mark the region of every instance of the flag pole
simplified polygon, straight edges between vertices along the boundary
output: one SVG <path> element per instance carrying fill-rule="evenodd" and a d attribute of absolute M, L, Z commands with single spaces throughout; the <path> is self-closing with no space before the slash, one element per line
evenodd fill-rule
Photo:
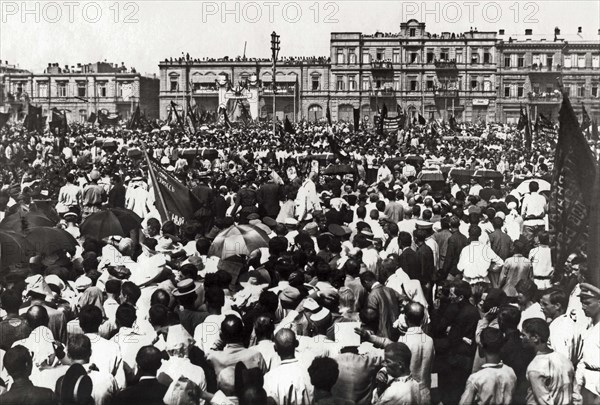
<path fill-rule="evenodd" d="M 155 191 L 155 195 L 158 195 L 160 208 L 162 208 L 163 218 L 165 218 L 165 221 L 169 219 L 168 216 L 165 202 L 163 197 L 158 183 L 149 157 L 147 153 L 145 142 L 142 141 L 142 150 L 145 158 L 148 165 L 148 171 L 154 187 Z"/>

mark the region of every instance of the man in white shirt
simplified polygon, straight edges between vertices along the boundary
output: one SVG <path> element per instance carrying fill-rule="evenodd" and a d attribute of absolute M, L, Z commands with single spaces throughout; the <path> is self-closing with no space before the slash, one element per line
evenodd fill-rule
<path fill-rule="evenodd" d="M 526 195 L 523 199 L 521 210 L 521 214 L 523 221 L 522 235 L 526 238 L 528 242 L 532 242 L 537 233 L 544 229 L 545 225 L 545 221 L 544 219 L 547 212 L 547 203 L 546 198 L 538 193 L 539 185 L 536 181 L 530 181 L 529 186 L 530 194 Z"/>
<path fill-rule="evenodd" d="M 281 329 L 275 336 L 275 349 L 281 359 L 281 364 L 264 375 L 264 388 L 268 396 L 274 399 L 277 404 L 287 404 L 291 405 L 312 404 L 313 400 L 313 387 L 306 367 L 300 363 L 295 357 L 295 352 L 299 344 L 293 331 L 289 329 Z"/>
<path fill-rule="evenodd" d="M 562 354 L 571 360 L 575 365 L 578 361 L 576 353 L 574 353 L 575 323 L 566 312 L 568 302 L 568 298 L 564 291 L 552 289 L 545 292 L 540 301 L 540 305 L 545 316 L 549 321 L 550 336 L 548 342 L 549 347 L 555 351 Z"/>
<path fill-rule="evenodd" d="M 489 282 L 488 271 L 500 271 L 505 262 L 494 252 L 489 244 L 484 244 L 479 241 L 481 234 L 481 228 L 473 224 L 469 229 L 469 238 L 470 244 L 463 248 L 460 255 L 457 268 L 463 275 L 463 279 L 471 284 L 483 282 Z"/>

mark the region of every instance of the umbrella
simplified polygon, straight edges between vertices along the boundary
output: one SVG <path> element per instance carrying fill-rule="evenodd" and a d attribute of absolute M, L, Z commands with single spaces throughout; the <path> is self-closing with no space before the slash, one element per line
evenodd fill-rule
<path fill-rule="evenodd" d="M 26 234 L 26 239 L 32 246 L 36 253 L 52 254 L 58 250 L 74 251 L 79 242 L 68 232 L 62 229 L 50 227 L 35 227 L 29 229 Z"/>
<path fill-rule="evenodd" d="M 113 208 L 100 211 L 89 216 L 84 220 L 80 227 L 81 234 L 87 236 L 100 240 L 105 237 L 118 235 L 123 236 L 129 236 L 130 231 L 140 227 L 142 220 L 136 213 L 127 209 L 117 208 Z"/>
<path fill-rule="evenodd" d="M 468 184 L 472 177 L 475 172 L 474 170 L 452 168 L 448 173 L 448 177 L 451 177 L 454 181 L 460 185 L 467 184 Z"/>
<path fill-rule="evenodd" d="M 0 223 L 0 229 L 21 233 L 27 231 L 29 228 L 46 226 L 51 227 L 57 224 L 40 213 L 30 212 L 26 213 L 22 211 L 5 217 Z"/>
<path fill-rule="evenodd" d="M 269 237 L 262 229 L 252 225 L 234 225 L 218 233 L 209 250 L 209 256 L 216 256 L 222 259 L 237 255 L 247 255 L 258 248 L 268 247 Z"/>
<path fill-rule="evenodd" d="M 26 262 L 33 250 L 33 246 L 25 239 L 25 237 L 15 232 L 0 230 L 0 267 L 5 268 L 12 264 Z"/>
<path fill-rule="evenodd" d="M 529 193 L 529 184 L 534 181 L 538 183 L 539 187 L 539 192 L 548 191 L 550 191 L 551 187 L 551 185 L 548 181 L 541 179 L 530 179 L 522 182 L 516 189 L 521 195 Z"/>
<path fill-rule="evenodd" d="M 132 158 L 140 158 L 142 155 L 143 154 L 141 150 L 137 148 L 132 148 L 127 151 L 127 155 Z"/>
<path fill-rule="evenodd" d="M 181 156 L 186 159 L 194 158 L 199 157 L 204 159 L 213 160 L 218 158 L 218 151 L 215 149 L 193 148 L 186 148 L 181 152 Z"/>
<path fill-rule="evenodd" d="M 502 182 L 503 180 L 503 174 L 498 171 L 494 170 L 484 169 L 477 169 L 474 174 L 473 177 L 484 179 L 488 179 L 495 180 Z"/>
<path fill-rule="evenodd" d="M 345 164 L 340 164 L 342 165 L 331 165 L 326 168 L 323 173 L 327 175 L 346 174 L 354 174 L 355 170 L 353 166 Z"/>
<path fill-rule="evenodd" d="M 407 156 L 406 157 L 406 162 L 416 167 L 422 167 L 424 162 L 424 158 L 420 156 L 416 155 L 409 155 Z"/>

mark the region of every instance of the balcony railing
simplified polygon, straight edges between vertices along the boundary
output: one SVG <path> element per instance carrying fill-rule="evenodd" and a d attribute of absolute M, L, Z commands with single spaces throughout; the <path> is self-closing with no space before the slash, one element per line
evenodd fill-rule
<path fill-rule="evenodd" d="M 560 92 L 542 93 L 536 93 L 530 92 L 528 95 L 529 102 L 538 103 L 557 104 L 562 102 L 562 96 Z"/>
<path fill-rule="evenodd" d="M 455 60 L 435 60 L 434 63 L 436 70 L 441 71 L 457 71 L 457 67 L 456 62 Z"/>
<path fill-rule="evenodd" d="M 392 62 L 389 61 L 375 60 L 371 62 L 371 68 L 372 70 L 383 71 L 393 70 L 393 66 Z"/>
<path fill-rule="evenodd" d="M 433 91 L 434 97 L 439 98 L 458 98 L 459 92 L 459 90 L 453 89 L 434 88 Z"/>
<path fill-rule="evenodd" d="M 561 73 L 562 71 L 562 66 L 558 64 L 554 66 L 550 65 L 540 65 L 533 63 L 535 64 L 532 64 L 530 69 L 530 73 L 536 74 L 543 73 Z"/>

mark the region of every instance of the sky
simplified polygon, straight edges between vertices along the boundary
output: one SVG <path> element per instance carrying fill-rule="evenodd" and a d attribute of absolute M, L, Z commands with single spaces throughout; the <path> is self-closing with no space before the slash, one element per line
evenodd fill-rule
<path fill-rule="evenodd" d="M 281 56 L 329 56 L 330 32 L 398 32 L 400 23 L 413 18 L 426 23 L 426 30 L 431 33 L 468 31 L 472 27 L 482 31 L 505 29 L 507 35 L 522 34 L 528 27 L 536 34 L 546 34 L 551 40 L 555 25 L 561 28 L 561 34 L 576 35 L 578 27 L 582 27 L 584 40 L 599 39 L 600 19 L 600 2 L 596 0 L 570 1 L 547 0 L 543 1 L 509 0 L 483 1 L 472 0 L 446 1 L 318 1 L 314 0 L 302 1 L 173 1 L 159 0 L 125 1 L 108 0 L 86 1 L 34 1 L 0 0 L 0 59 L 38 73 L 42 73 L 48 63 L 58 62 L 60 66 L 103 61 L 134 67 L 141 73 L 158 73 L 158 62 L 168 57 L 180 57 L 184 52 L 195 58 L 243 55 L 246 42 L 246 57 L 270 57 L 270 33 L 275 30 L 281 37 Z"/>

